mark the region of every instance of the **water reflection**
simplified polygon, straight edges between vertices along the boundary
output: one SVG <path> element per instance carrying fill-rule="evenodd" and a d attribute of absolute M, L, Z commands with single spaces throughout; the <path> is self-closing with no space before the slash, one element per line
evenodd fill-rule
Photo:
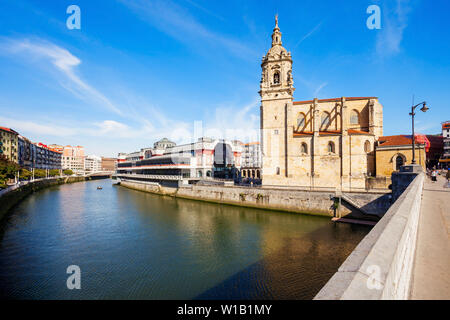
<path fill-rule="evenodd" d="M 369 229 L 365 227 L 353 228 L 347 225 L 335 225 L 325 218 L 244 208 L 163 197 L 115 186 L 106 180 L 60 186 L 41 191 L 27 198 L 12 211 L 3 228 L 3 238 L 0 243 L 0 296 L 4 298 L 59 299 L 209 299 L 213 298 L 276 299 L 310 299 L 323 286 Z M 67 265 L 78 264 L 82 271 L 82 291 L 68 290 L 65 285 Z M 96 190 L 97 185 L 102 185 L 103 190 Z"/>

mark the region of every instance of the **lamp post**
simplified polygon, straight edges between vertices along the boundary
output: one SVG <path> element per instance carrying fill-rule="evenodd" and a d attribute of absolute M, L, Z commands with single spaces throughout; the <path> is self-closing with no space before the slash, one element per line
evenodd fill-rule
<path fill-rule="evenodd" d="M 425 101 L 415 105 L 413 105 L 411 109 L 411 113 L 408 114 L 412 116 L 412 162 L 410 163 L 415 164 L 416 164 L 415 157 L 415 139 L 414 124 L 415 108 L 421 105 L 423 105 L 423 106 L 420 110 L 423 112 L 425 112 L 430 109 L 426 106 L 426 102 Z"/>

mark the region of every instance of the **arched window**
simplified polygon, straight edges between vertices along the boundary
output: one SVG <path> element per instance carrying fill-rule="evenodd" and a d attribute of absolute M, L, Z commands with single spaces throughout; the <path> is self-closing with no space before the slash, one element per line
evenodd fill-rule
<path fill-rule="evenodd" d="M 301 148 L 301 153 L 303 154 L 307 154 L 308 152 L 308 147 L 306 143 L 302 143 Z"/>
<path fill-rule="evenodd" d="M 333 142 L 331 140 L 328 144 L 328 145 L 327 149 L 329 153 L 335 153 L 335 146 Z"/>
<path fill-rule="evenodd" d="M 352 110 L 350 114 L 350 124 L 355 125 L 359 124 L 359 114 L 357 110 Z"/>
<path fill-rule="evenodd" d="M 327 112 L 323 112 L 321 118 L 321 126 L 323 127 L 327 127 L 329 125 L 330 119 L 330 114 Z"/>
<path fill-rule="evenodd" d="M 369 140 L 365 141 L 364 147 L 364 151 L 367 153 L 371 152 L 371 145 L 369 141 L 367 141 Z"/>
<path fill-rule="evenodd" d="M 396 160 L 396 170 L 398 171 L 402 165 L 404 165 L 405 160 L 403 156 L 402 158 L 402 155 L 397 155 Z"/>
<path fill-rule="evenodd" d="M 202 175 L 202 171 L 198 171 L 198 177 L 200 177 L 201 179 Z"/>
<path fill-rule="evenodd" d="M 280 76 L 279 72 L 275 72 L 274 75 L 273 79 L 274 84 L 279 84 L 280 82 Z"/>
<path fill-rule="evenodd" d="M 305 125 L 305 115 L 302 113 L 300 113 L 297 118 L 297 130 L 299 131 L 303 130 L 303 129 Z"/>

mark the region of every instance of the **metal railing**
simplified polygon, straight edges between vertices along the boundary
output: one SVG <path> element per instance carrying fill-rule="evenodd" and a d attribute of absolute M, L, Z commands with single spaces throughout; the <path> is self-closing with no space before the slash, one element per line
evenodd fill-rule
<path fill-rule="evenodd" d="M 136 178 L 145 179 L 164 180 L 183 180 L 183 177 L 180 175 L 156 175 L 136 174 L 116 174 L 113 176 L 121 178 Z"/>

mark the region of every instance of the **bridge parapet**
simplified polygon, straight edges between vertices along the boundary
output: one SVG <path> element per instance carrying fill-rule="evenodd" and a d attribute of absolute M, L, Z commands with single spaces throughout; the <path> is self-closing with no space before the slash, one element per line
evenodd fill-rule
<path fill-rule="evenodd" d="M 413 262 L 416 249 L 416 243 L 424 178 L 424 173 L 417 176 L 384 216 L 356 248 L 341 266 L 338 271 L 319 292 L 314 299 L 319 300 L 343 300 L 347 299 L 364 300 L 393 299 L 408 299 L 411 291 Z"/>

